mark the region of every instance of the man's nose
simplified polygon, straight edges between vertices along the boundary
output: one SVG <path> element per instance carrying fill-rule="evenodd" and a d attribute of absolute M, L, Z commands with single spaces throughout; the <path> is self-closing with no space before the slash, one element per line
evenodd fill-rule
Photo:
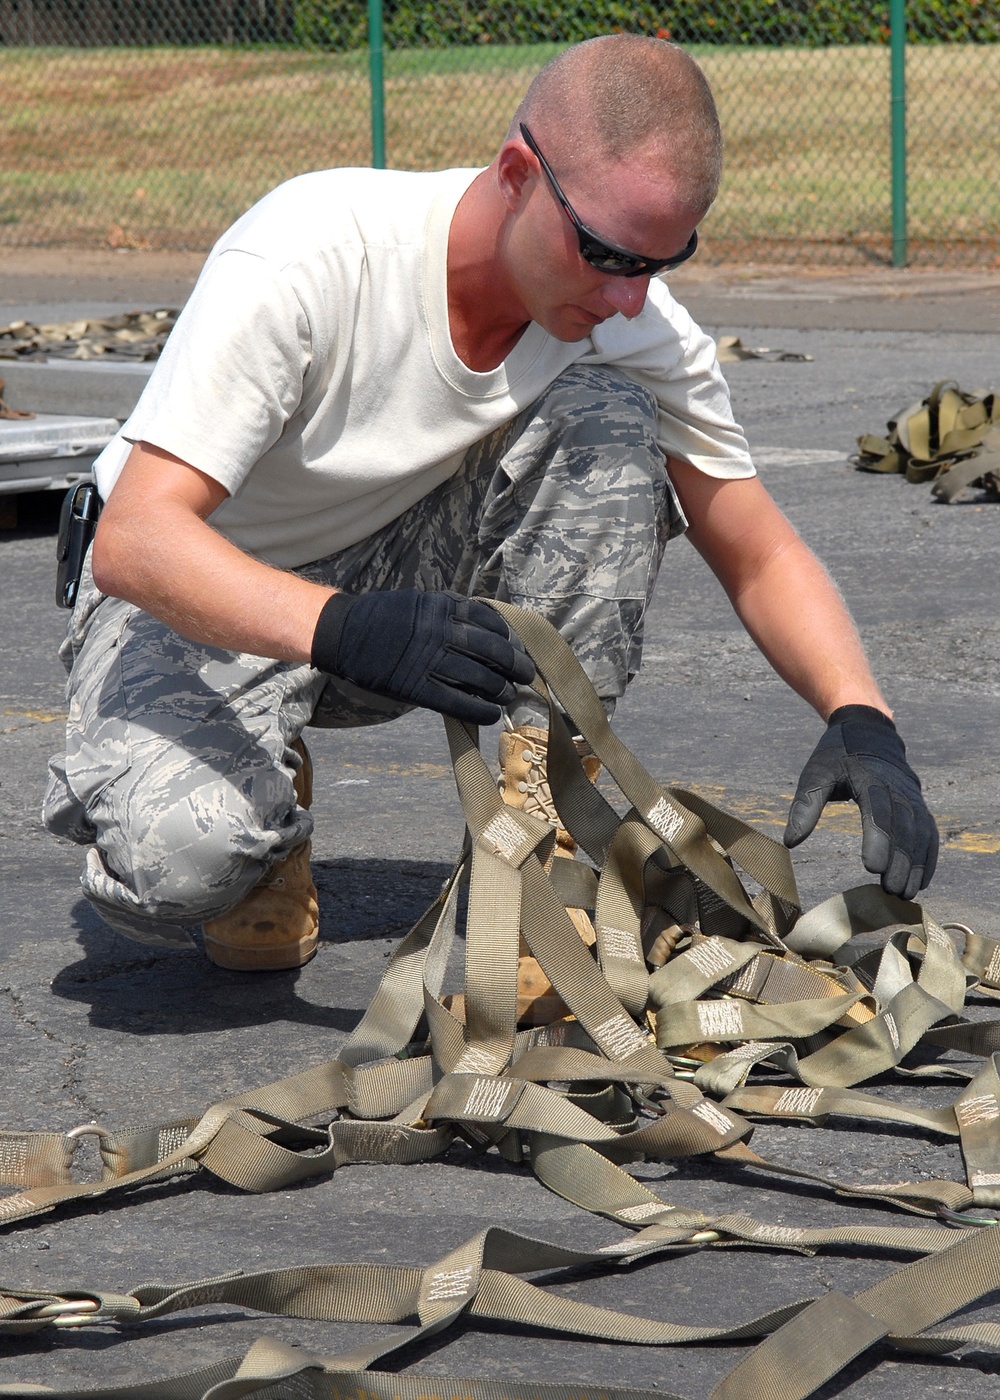
<path fill-rule="evenodd" d="M 649 275 L 629 278 L 616 277 L 608 279 L 602 288 L 602 296 L 606 303 L 627 319 L 632 319 L 639 315 L 645 302 L 650 280 Z"/>

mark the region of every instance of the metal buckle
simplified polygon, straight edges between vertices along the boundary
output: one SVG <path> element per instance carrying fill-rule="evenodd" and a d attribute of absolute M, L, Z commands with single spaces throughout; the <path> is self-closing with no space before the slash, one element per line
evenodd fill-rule
<path fill-rule="evenodd" d="M 666 1058 L 674 1070 L 674 1077 L 681 1080 L 693 1080 L 698 1070 L 703 1067 L 705 1062 L 697 1059 L 679 1054 L 666 1053 Z"/>
<path fill-rule="evenodd" d="M 95 1320 L 94 1316 L 100 1309 L 101 1305 L 98 1300 L 91 1298 L 53 1302 L 41 1305 L 25 1318 L 23 1314 L 20 1320 L 44 1320 L 58 1328 L 71 1328 L 83 1326 Z"/>

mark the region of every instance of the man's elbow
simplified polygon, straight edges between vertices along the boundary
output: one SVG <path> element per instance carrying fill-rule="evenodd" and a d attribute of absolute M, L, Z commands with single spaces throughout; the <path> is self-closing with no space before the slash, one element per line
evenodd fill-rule
<path fill-rule="evenodd" d="M 100 592 L 108 596 L 125 598 L 129 597 L 134 565 L 137 555 L 135 548 L 129 546 L 120 523 L 110 517 L 107 508 L 102 515 L 95 533 L 91 557 L 91 569 L 95 585 Z"/>

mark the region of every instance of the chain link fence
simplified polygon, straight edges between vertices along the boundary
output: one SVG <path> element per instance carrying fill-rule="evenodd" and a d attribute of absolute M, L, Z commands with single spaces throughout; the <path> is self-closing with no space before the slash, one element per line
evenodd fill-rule
<path fill-rule="evenodd" d="M 869 265 L 889 262 L 892 249 L 891 205 L 889 0 L 875 6 L 856 0 L 683 0 L 551 0 L 547 3 L 477 3 L 473 0 L 384 0 L 384 91 L 370 85 L 366 0 L 0 0 L 0 246 L 84 246 L 205 249 L 234 218 L 274 184 L 304 170 L 372 162 L 372 116 L 384 131 L 386 164 L 417 169 L 487 163 L 533 73 L 566 43 L 618 29 L 673 38 L 703 64 L 715 91 L 727 140 L 727 171 L 719 199 L 704 224 L 702 259 Z M 1000 249 L 1000 183 L 992 175 L 1000 113 L 1000 0 L 908 0 L 906 63 L 909 261 L 954 266 L 997 266 Z"/>

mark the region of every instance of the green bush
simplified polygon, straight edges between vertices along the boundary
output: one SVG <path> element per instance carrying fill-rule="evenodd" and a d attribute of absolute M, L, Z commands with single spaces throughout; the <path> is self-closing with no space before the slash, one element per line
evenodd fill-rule
<path fill-rule="evenodd" d="M 729 0 L 725 5 L 704 5 L 698 0 L 665 0 L 663 23 L 677 42 L 686 44 L 707 43 L 810 46 L 887 43 L 890 37 L 888 3 L 872 5 L 864 0 Z M 1000 0 L 907 0 L 907 28 L 909 42 L 995 42 L 1000 40 Z"/>
<path fill-rule="evenodd" d="M 465 3 L 460 0 L 384 0 L 384 35 L 387 48 L 444 47 L 455 45 L 575 42 L 619 29 L 655 34 L 662 26 L 660 5 L 647 0 L 634 4 L 611 0 L 602 4 L 583 3 L 579 0 L 552 0 L 544 5 Z M 350 49 L 367 43 L 367 6 L 363 0 L 296 0 L 296 34 L 301 40 L 335 49 Z"/>
<path fill-rule="evenodd" d="M 869 0 L 724 0 L 713 5 L 699 0 L 553 0 L 467 3 L 462 0 L 384 0 L 385 43 L 388 48 L 411 48 L 577 41 L 618 30 L 669 37 L 682 44 L 785 45 L 814 46 L 889 42 L 888 2 L 872 5 Z M 1000 0 L 908 0 L 908 36 L 911 42 L 1000 42 Z M 339 51 L 361 48 L 367 43 L 367 5 L 365 0 L 294 0 L 295 36 L 299 42 Z"/>

